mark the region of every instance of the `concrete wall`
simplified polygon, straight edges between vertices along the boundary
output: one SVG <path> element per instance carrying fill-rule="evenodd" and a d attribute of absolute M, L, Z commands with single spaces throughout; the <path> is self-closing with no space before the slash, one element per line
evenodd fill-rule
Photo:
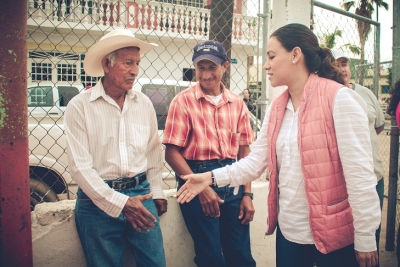
<path fill-rule="evenodd" d="M 74 218 L 74 212 L 75 200 L 65 200 L 57 203 L 44 203 L 36 206 L 32 214 L 33 256 L 34 266 L 39 267 L 51 267 L 55 266 L 60 267 L 67 266 L 82 267 L 86 266 L 85 260 L 83 254 L 76 230 Z M 166 191 L 168 198 L 168 212 L 160 217 L 164 241 L 164 245 L 168 267 L 195 267 L 193 260 L 194 254 L 193 247 L 193 243 L 184 223 L 175 195 L 176 189 Z M 253 222 L 251 224 L 251 238 L 252 252 L 258 266 L 275 266 L 275 236 L 265 236 L 267 211 L 266 202 L 268 184 L 265 179 L 253 182 L 254 201 L 253 201 L 256 211 Z M 124 257 L 124 266 L 132 266 L 134 260 L 129 251 L 126 249 Z"/>

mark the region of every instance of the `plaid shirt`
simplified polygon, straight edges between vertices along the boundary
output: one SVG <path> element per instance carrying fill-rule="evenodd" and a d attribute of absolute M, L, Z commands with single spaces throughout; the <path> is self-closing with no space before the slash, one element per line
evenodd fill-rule
<path fill-rule="evenodd" d="M 249 119 L 249 112 L 243 100 L 237 95 L 231 92 L 221 83 L 222 97 L 219 103 L 215 105 L 211 98 L 204 94 L 199 83 L 177 94 L 171 103 L 168 114 L 163 140 L 163 144 L 170 144 L 182 147 L 181 153 L 184 158 L 190 160 L 200 160 L 223 159 L 230 158 L 235 160 L 240 146 L 250 145 L 254 138 Z"/>

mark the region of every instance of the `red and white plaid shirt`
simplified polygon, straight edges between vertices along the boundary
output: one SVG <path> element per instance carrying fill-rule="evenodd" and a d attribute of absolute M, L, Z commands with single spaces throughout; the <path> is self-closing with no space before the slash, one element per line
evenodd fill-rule
<path fill-rule="evenodd" d="M 237 95 L 231 92 L 221 83 L 222 97 L 219 103 L 215 105 L 211 98 L 204 94 L 198 82 L 197 84 L 179 93 L 172 101 L 169 110 L 163 140 L 163 144 L 172 144 L 183 148 L 181 153 L 184 158 L 190 160 L 200 160 L 223 159 L 229 158 L 234 159 L 237 157 L 239 146 L 250 145 L 254 139 L 253 132 L 250 125 L 249 116 L 249 112 L 243 100 Z"/>

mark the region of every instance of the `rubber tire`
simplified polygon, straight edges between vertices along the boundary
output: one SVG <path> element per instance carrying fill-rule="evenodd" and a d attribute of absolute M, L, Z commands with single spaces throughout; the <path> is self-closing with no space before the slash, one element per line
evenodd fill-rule
<path fill-rule="evenodd" d="M 57 194 L 46 184 L 35 179 L 30 178 L 30 201 L 31 211 L 33 211 L 35 206 L 40 203 L 45 202 L 55 202 L 59 200 Z"/>

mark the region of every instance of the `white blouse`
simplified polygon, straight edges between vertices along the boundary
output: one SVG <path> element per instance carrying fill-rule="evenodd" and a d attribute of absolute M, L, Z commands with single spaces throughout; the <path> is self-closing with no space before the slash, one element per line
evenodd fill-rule
<path fill-rule="evenodd" d="M 374 173 L 372 153 L 368 126 L 367 109 L 366 104 L 358 94 L 347 88 L 343 88 L 338 91 L 334 101 L 333 116 L 338 146 L 349 196 L 349 202 L 353 212 L 355 232 L 355 250 L 362 252 L 376 251 L 375 232 L 380 223 L 381 214 L 376 187 L 377 180 Z M 305 193 L 303 177 L 301 170 L 301 161 L 297 143 L 298 123 L 298 109 L 295 113 L 290 100 L 287 105 L 282 124 L 277 141 L 277 151 L 279 178 L 279 205 L 278 220 L 283 236 L 290 241 L 301 244 L 313 244 L 309 221 L 309 216 Z M 267 167 L 267 141 L 268 123 L 270 112 L 270 107 L 266 113 L 261 131 L 248 156 L 233 164 L 213 171 L 217 182 L 218 186 L 230 185 L 232 187 L 250 182 L 260 177 Z"/>

